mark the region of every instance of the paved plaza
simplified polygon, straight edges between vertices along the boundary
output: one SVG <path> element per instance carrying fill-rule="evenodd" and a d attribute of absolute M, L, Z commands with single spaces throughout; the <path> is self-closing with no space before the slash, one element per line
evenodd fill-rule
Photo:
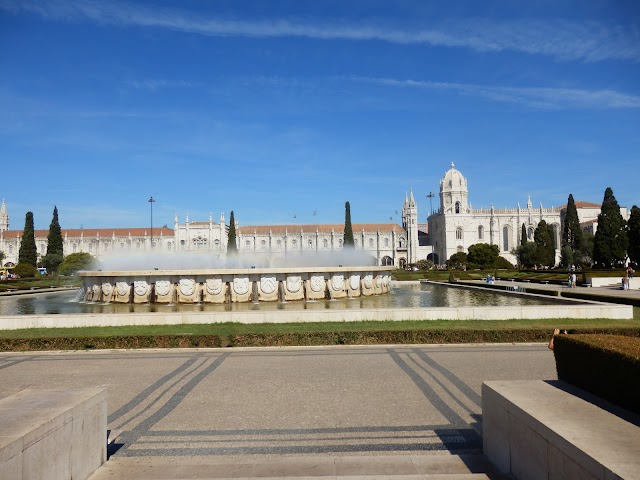
<path fill-rule="evenodd" d="M 116 440 L 111 450 L 112 459 L 134 457 L 161 460 L 180 458 L 181 462 L 205 458 L 210 461 L 238 458 L 262 458 L 286 455 L 344 456 L 355 455 L 410 455 L 429 453 L 481 453 L 481 384 L 483 380 L 556 379 L 553 355 L 544 345 L 494 345 L 389 346 L 249 349 L 222 349 L 35 353 L 0 354 L 0 398 L 27 388 L 103 387 L 108 391 L 108 426 Z"/>

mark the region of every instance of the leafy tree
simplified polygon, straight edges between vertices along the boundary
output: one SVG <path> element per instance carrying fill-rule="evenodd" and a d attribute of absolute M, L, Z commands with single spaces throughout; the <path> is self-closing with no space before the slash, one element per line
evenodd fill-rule
<path fill-rule="evenodd" d="M 496 269 L 503 269 L 512 270 L 514 269 L 514 265 L 512 264 L 502 256 L 498 256 L 498 257 L 495 262 L 495 265 L 494 265 Z"/>
<path fill-rule="evenodd" d="M 37 263 L 37 251 L 35 241 L 33 212 L 27 212 L 25 220 L 25 225 L 22 240 L 20 246 L 18 263 L 26 263 L 35 267 Z"/>
<path fill-rule="evenodd" d="M 569 194 L 562 235 L 562 254 L 561 261 L 563 266 L 568 266 L 574 263 L 574 260 L 581 248 L 583 232 L 579 220 L 577 210 L 573 196 Z"/>
<path fill-rule="evenodd" d="M 626 227 L 626 223 L 621 214 L 619 206 L 611 188 L 607 187 L 605 191 L 601 212 L 598 217 L 598 225 L 594 240 L 593 259 L 596 267 L 611 268 L 624 264 L 627 255 L 628 239 Z"/>
<path fill-rule="evenodd" d="M 631 210 L 630 218 L 627 225 L 629 245 L 628 246 L 628 255 L 631 262 L 633 262 L 636 267 L 640 264 L 640 209 L 638 206 L 634 205 Z"/>
<path fill-rule="evenodd" d="M 434 265 L 432 261 L 430 260 L 425 259 L 421 259 L 416 262 L 416 266 L 421 270 L 428 270 L 432 269 Z"/>
<path fill-rule="evenodd" d="M 46 267 L 49 273 L 55 272 L 64 259 L 64 256 L 61 254 L 53 253 L 49 253 L 43 257 L 42 256 L 41 262 L 44 267 Z"/>
<path fill-rule="evenodd" d="M 231 211 L 230 216 L 228 233 L 227 246 L 227 253 L 231 255 L 236 254 L 238 250 L 237 248 L 236 233 L 236 229 L 234 213 L 235 212 Z"/>
<path fill-rule="evenodd" d="M 447 263 L 448 268 L 453 269 L 460 269 L 467 264 L 468 260 L 467 254 L 463 252 L 459 252 L 452 254 Z"/>
<path fill-rule="evenodd" d="M 4 266 L 3 265 L 3 262 L 6 257 L 5 253 L 1 250 L 0 251 L 0 267 Z"/>
<path fill-rule="evenodd" d="M 485 268 L 494 267 L 499 255 L 499 247 L 496 245 L 492 245 L 485 243 L 478 244 L 472 245 L 468 248 L 468 262 L 475 268 Z"/>
<path fill-rule="evenodd" d="M 534 242 L 528 242 L 523 245 L 521 245 L 515 249 L 515 254 L 517 258 L 520 265 L 525 268 L 532 268 L 537 262 L 537 244 Z"/>
<path fill-rule="evenodd" d="M 574 258 L 575 262 L 584 267 L 591 267 L 593 262 L 594 240 L 594 235 L 589 232 L 583 232 L 581 247 L 579 253 L 579 258 Z"/>
<path fill-rule="evenodd" d="M 353 247 L 355 242 L 354 241 L 354 237 L 352 228 L 350 208 L 350 203 L 347 201 L 345 204 L 345 215 L 344 236 L 343 243 L 344 247 Z"/>
<path fill-rule="evenodd" d="M 549 225 L 543 220 L 541 220 L 538 225 L 534 233 L 534 241 L 536 245 L 536 255 L 538 263 L 545 266 L 552 267 L 555 265 L 555 252 L 553 227 Z"/>
<path fill-rule="evenodd" d="M 35 266 L 27 263 L 19 263 L 13 268 L 13 273 L 22 278 L 26 278 L 39 277 L 39 272 Z"/>
<path fill-rule="evenodd" d="M 525 224 L 523 223 L 521 227 L 521 232 L 520 245 L 524 245 L 526 244 L 528 240 L 527 236 L 527 232 Z"/>
<path fill-rule="evenodd" d="M 92 268 L 95 264 L 95 260 L 93 256 L 85 252 L 81 252 L 77 253 L 73 253 L 66 256 L 58 268 L 58 273 L 62 275 L 71 275 L 80 270 L 87 270 Z"/>

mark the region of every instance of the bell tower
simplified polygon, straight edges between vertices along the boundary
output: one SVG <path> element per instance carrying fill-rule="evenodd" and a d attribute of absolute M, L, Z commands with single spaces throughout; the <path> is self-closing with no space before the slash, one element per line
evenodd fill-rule
<path fill-rule="evenodd" d="M 9 217 L 7 210 L 4 199 L 3 198 L 0 208 L 0 231 L 5 231 L 9 230 L 9 224 L 10 226 Z"/>

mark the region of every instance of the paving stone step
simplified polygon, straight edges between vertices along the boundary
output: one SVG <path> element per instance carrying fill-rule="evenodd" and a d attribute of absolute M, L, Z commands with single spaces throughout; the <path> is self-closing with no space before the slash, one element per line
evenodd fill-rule
<path fill-rule="evenodd" d="M 484 455 L 384 455 L 378 456 L 313 457 L 284 457 L 260 459 L 248 459 L 172 458 L 142 458 L 134 457 L 112 458 L 90 477 L 90 480 L 151 479 L 157 480 L 210 479 L 240 479 L 259 478 L 263 480 L 270 479 L 314 479 L 367 480 L 380 479 L 407 480 L 447 479 L 454 480 L 473 480 L 496 479 L 501 477 L 485 474 L 490 468 Z"/>

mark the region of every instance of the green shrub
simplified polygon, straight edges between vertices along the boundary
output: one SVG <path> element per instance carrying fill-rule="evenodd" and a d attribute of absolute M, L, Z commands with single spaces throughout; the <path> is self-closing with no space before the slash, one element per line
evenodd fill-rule
<path fill-rule="evenodd" d="M 26 278 L 39 277 L 38 271 L 36 267 L 30 264 L 26 263 L 19 263 L 13 268 L 13 273 L 17 275 L 21 278 Z"/>
<path fill-rule="evenodd" d="M 607 400 L 640 414 L 640 346 L 640 337 L 633 337 L 614 335 L 556 335 L 554 339 L 554 353 L 558 378 L 588 391 Z"/>
<path fill-rule="evenodd" d="M 515 270 L 515 266 L 503 257 L 499 256 L 496 260 L 495 263 L 495 267 L 496 269 L 500 269 Z"/>
<path fill-rule="evenodd" d="M 76 272 L 76 271 L 90 269 L 95 263 L 95 259 L 88 253 L 82 252 L 80 253 L 73 253 L 66 256 L 58 268 L 58 273 L 62 275 L 70 275 Z"/>

